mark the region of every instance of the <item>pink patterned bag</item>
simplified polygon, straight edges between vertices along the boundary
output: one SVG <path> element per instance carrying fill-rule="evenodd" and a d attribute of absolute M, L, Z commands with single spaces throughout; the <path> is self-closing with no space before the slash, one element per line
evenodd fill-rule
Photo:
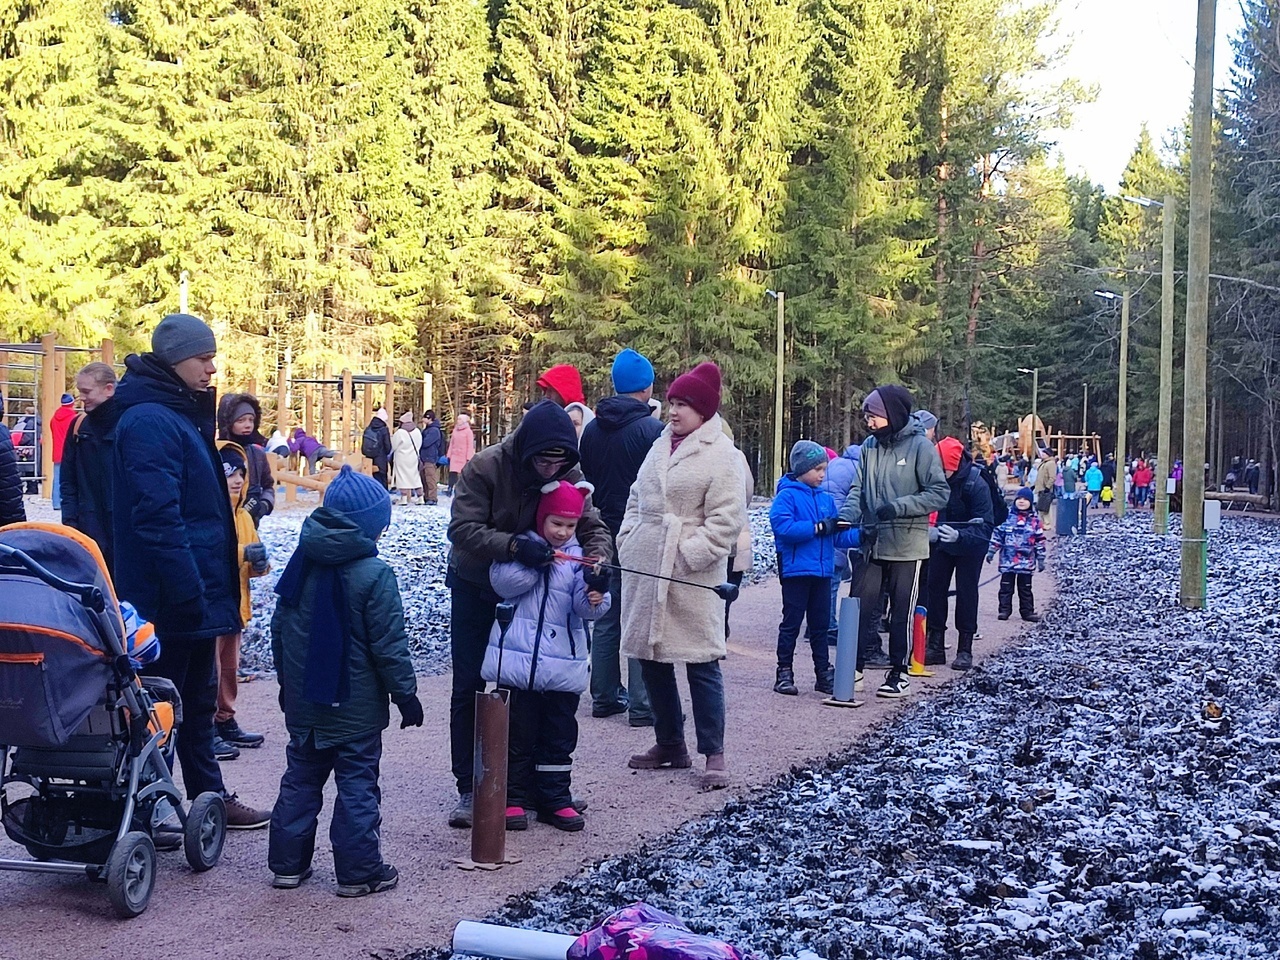
<path fill-rule="evenodd" d="M 640 901 L 618 911 L 579 937 L 567 952 L 567 960 L 755 960 L 729 944 L 691 931 L 676 917 Z"/>

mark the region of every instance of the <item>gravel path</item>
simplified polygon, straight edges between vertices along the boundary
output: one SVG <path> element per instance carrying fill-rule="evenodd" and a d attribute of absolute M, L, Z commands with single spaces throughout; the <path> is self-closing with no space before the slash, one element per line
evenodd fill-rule
<path fill-rule="evenodd" d="M 1274 957 L 1280 952 L 1280 714 L 1277 704 L 1279 559 L 1273 523 L 1232 517 L 1211 545 L 1210 611 L 1193 614 L 1176 608 L 1177 542 L 1151 537 L 1147 513 L 1120 524 L 1109 518 L 1091 525 L 1091 536 L 1054 544 L 1060 601 L 1026 640 L 942 696 L 921 701 L 894 717 L 863 743 L 825 765 L 795 772 L 773 787 L 627 855 L 605 860 L 574 878 L 511 902 L 498 921 L 569 933 L 581 931 L 621 905 L 642 899 L 682 917 L 696 930 L 720 936 L 767 957 L 811 951 L 829 958 L 899 957 Z"/>

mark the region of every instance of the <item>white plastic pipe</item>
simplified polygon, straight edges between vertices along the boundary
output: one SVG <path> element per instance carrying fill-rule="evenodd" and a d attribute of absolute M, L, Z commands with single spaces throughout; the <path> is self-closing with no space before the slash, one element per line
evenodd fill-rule
<path fill-rule="evenodd" d="M 565 960 L 568 949 L 578 938 L 571 936 L 463 920 L 456 925 L 452 945 L 453 951 L 458 954 L 495 960 Z"/>

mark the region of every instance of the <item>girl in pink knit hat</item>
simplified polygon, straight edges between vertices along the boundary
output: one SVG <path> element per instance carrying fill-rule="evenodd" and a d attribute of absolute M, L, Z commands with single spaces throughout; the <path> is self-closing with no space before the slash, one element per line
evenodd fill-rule
<path fill-rule="evenodd" d="M 587 482 L 552 481 L 543 487 L 533 530 L 517 535 L 511 561 L 493 563 L 489 582 L 502 600 L 516 604 L 515 615 L 504 636 L 497 623 L 492 629 L 481 672 L 483 678 L 511 691 L 506 829 L 527 830 L 531 811 L 538 820 L 567 831 L 581 831 L 586 823 L 580 811 L 574 808 L 571 793 L 572 758 L 578 738 L 577 711 L 580 695 L 587 689 L 589 656 L 586 621 L 597 619 L 611 608 L 606 579 L 585 572 L 584 564 L 562 557 L 583 555 L 575 533 L 592 488 Z"/>

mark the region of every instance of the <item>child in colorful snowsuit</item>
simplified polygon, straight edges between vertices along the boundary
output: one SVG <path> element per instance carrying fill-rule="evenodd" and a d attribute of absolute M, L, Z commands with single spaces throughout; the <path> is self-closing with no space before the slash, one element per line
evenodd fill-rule
<path fill-rule="evenodd" d="M 1014 509 L 1003 523 L 994 529 L 986 559 L 989 564 L 999 553 L 1000 561 L 1001 583 L 999 593 L 999 620 L 1007 620 L 1011 617 L 1013 592 L 1017 587 L 1020 616 L 1024 621 L 1039 622 L 1040 616 L 1035 612 L 1032 588 L 1032 574 L 1045 571 L 1045 534 L 1040 518 L 1033 509 L 1033 493 L 1026 487 L 1019 489 L 1014 502 Z"/>
<path fill-rule="evenodd" d="M 235 442 L 222 441 L 218 445 L 231 502 L 237 538 L 237 559 L 240 583 L 240 619 L 242 628 L 253 617 L 249 579 L 265 575 L 270 569 L 265 548 L 260 542 L 252 516 L 245 508 L 248 490 L 247 474 L 248 464 L 246 451 Z M 216 651 L 218 671 L 218 690 L 215 717 L 215 755 L 220 759 L 233 759 L 238 756 L 240 748 L 259 748 L 265 740 L 263 734 L 242 730 L 235 717 L 239 662 L 242 631 L 216 637 Z"/>
<path fill-rule="evenodd" d="M 833 497 L 822 488 L 828 461 L 827 450 L 812 440 L 800 440 L 792 447 L 789 460 L 791 472 L 782 478 L 769 515 L 774 535 L 783 600 L 782 619 L 778 630 L 775 692 L 786 695 L 798 695 L 794 680 L 793 657 L 802 621 L 807 617 L 815 674 L 815 691 L 829 695 L 833 693 L 834 671 L 830 663 L 828 642 L 831 610 L 831 582 L 835 568 L 837 551 L 859 546 L 860 532 L 855 528 L 837 532 L 837 511 Z"/>
<path fill-rule="evenodd" d="M 497 595 L 516 606 L 514 617 L 504 635 L 498 622 L 492 628 L 481 671 L 482 678 L 510 690 L 510 724 L 506 824 L 511 831 L 528 829 L 530 807 L 536 812 L 537 819 L 566 831 L 581 831 L 586 824 L 581 812 L 573 806 L 571 791 L 572 758 L 579 738 L 576 714 L 581 694 L 587 689 L 589 656 L 586 621 L 599 618 L 610 609 L 610 594 L 598 588 L 587 588 L 585 566 L 576 561 L 555 558 L 532 566 L 518 560 L 493 563 L 490 569 L 490 582 Z M 534 528 L 516 537 L 570 556 L 583 556 L 575 534 L 591 484 L 554 481 L 543 486 Z"/>

